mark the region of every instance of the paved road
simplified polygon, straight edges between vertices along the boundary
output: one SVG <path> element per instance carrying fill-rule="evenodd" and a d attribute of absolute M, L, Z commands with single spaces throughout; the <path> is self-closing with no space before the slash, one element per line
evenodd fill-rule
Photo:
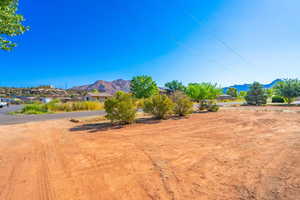
<path fill-rule="evenodd" d="M 244 103 L 245 102 L 221 102 L 217 103 L 217 105 L 222 106 L 227 106 L 240 105 Z"/>
<path fill-rule="evenodd" d="M 54 114 L 34 115 L 9 115 L 8 112 L 12 112 L 18 110 L 22 108 L 22 106 L 11 106 L 8 108 L 1 108 L 0 111 L 0 125 L 18 124 L 23 123 L 35 121 L 40 121 L 56 119 L 68 118 L 81 117 L 95 116 L 99 115 L 103 115 L 106 113 L 103 111 L 95 111 L 75 112 L 64 113 Z"/>
<path fill-rule="evenodd" d="M 10 105 L 12 106 L 1 108 L 0 109 L 0 115 L 7 114 L 5 113 L 13 112 L 19 110 L 21 110 L 23 107 L 23 105 Z"/>

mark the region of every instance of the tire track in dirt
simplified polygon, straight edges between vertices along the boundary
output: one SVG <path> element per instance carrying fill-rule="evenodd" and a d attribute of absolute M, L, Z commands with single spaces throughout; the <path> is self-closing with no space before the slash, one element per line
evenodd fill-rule
<path fill-rule="evenodd" d="M 0 130 L 3 133 L 9 133 L 0 143 L 1 156 L 5 162 L 1 162 L 0 175 L 4 180 L 0 180 L 0 199 L 9 200 L 104 200 L 120 199 L 125 200 L 138 200 L 142 199 L 163 200 L 181 200 L 200 199 L 210 200 L 214 199 L 223 200 L 296 200 L 300 195 L 300 134 L 298 127 L 300 120 L 300 114 L 262 112 L 258 113 L 247 111 L 222 111 L 218 113 L 196 114 L 187 119 L 179 120 L 167 120 L 157 124 L 137 124 L 113 130 L 90 132 L 86 130 L 75 132 L 70 131 L 75 125 L 65 121 L 56 121 L 38 123 L 26 127 L 22 126 L 5 127 L 6 131 Z M 23 133 L 15 136 L 12 130 Z M 30 178 L 35 179 L 31 184 Z M 27 198 L 23 197 L 25 193 Z"/>
<path fill-rule="evenodd" d="M 45 144 L 42 148 L 42 150 L 39 154 L 38 156 L 38 160 L 40 160 L 40 166 L 38 170 L 37 182 L 38 186 L 38 199 L 45 200 L 56 200 L 56 195 L 52 187 L 50 180 L 50 171 L 48 163 L 49 163 L 47 153 L 49 150 L 49 149 Z"/>
<path fill-rule="evenodd" d="M 158 173 L 162 184 L 166 193 L 169 195 L 169 199 L 171 200 L 175 200 L 180 199 L 180 196 L 179 191 L 181 190 L 179 184 L 179 180 L 175 173 L 174 172 L 170 167 L 167 161 L 160 158 L 158 155 L 159 152 L 156 151 L 152 148 L 148 146 L 144 145 L 142 146 L 135 143 L 133 143 L 136 147 L 138 150 L 142 151 L 144 155 L 148 158 L 154 168 Z M 153 199 L 156 195 L 151 194 L 144 188 L 144 189 L 150 198 Z"/>
<path fill-rule="evenodd" d="M 20 161 L 20 159 L 16 160 L 12 167 L 11 171 L 8 177 L 7 184 L 6 186 L 0 194 L 1 199 L 9 200 L 13 200 L 13 196 L 15 192 L 15 188 L 16 184 L 18 178 L 21 173 L 22 165 Z"/>

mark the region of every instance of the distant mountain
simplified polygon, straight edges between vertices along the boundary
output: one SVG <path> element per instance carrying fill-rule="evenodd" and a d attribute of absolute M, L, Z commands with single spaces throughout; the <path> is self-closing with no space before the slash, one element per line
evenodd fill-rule
<path fill-rule="evenodd" d="M 104 92 L 108 93 L 113 94 L 118 91 L 130 92 L 130 82 L 129 80 L 117 79 L 118 80 L 110 81 L 99 80 L 89 85 L 78 86 L 71 88 L 72 90 L 85 91 L 90 91 L 94 89 L 96 89 L 100 91 L 100 92 Z"/>
<path fill-rule="evenodd" d="M 223 89 L 225 93 L 227 89 L 230 88 L 235 88 L 239 91 L 248 91 L 251 84 L 243 84 L 241 85 L 235 85 L 223 88 Z M 277 83 L 283 80 L 281 79 L 277 79 L 268 84 L 263 85 L 263 87 L 267 89 L 272 87 Z"/>

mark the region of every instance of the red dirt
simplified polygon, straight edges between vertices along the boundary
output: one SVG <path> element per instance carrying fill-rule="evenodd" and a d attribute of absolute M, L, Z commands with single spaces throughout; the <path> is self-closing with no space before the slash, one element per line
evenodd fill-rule
<path fill-rule="evenodd" d="M 287 113 L 235 110 L 223 110 L 218 113 L 196 114 L 187 119 L 163 121 L 159 123 L 137 124 L 118 129 L 107 130 L 99 125 L 93 125 L 85 126 L 64 120 L 40 122 L 0 127 L 0 199 L 7 200 L 92 200 L 143 200 L 151 199 L 182 200 L 190 199 L 213 200 L 296 200 L 300 198 L 300 115 L 296 113 Z"/>

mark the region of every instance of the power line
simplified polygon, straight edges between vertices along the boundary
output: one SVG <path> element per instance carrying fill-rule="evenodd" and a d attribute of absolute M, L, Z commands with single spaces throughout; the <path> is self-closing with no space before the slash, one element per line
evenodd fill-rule
<path fill-rule="evenodd" d="M 211 35 L 212 33 L 211 37 L 213 38 L 223 46 L 234 54 L 242 60 L 248 64 L 253 65 L 254 65 L 253 62 L 251 62 L 243 56 L 236 50 L 229 45 L 224 41 L 219 38 L 218 38 L 214 32 L 210 31 Z M 198 18 L 191 14 L 186 11 L 184 11 L 185 14 L 190 17 L 197 23 L 200 25 L 202 25 L 201 20 L 198 19 Z"/>
<path fill-rule="evenodd" d="M 194 53 L 194 55 L 200 55 L 198 51 L 185 44 L 177 39 L 170 33 L 166 33 L 166 35 L 169 40 L 174 42 L 177 46 L 182 47 Z M 155 31 L 158 29 L 157 25 L 156 25 L 152 23 L 148 23 L 148 27 L 151 27 L 152 30 Z M 156 4 L 156 7 L 158 7 L 162 10 L 165 9 L 160 6 L 161 5 Z M 221 64 L 215 61 L 210 61 L 208 62 L 213 62 L 219 64 Z M 131 13 L 132 17 L 134 18 L 134 15 L 132 15 L 134 13 Z M 143 18 L 142 20 L 145 22 L 145 21 Z"/>

